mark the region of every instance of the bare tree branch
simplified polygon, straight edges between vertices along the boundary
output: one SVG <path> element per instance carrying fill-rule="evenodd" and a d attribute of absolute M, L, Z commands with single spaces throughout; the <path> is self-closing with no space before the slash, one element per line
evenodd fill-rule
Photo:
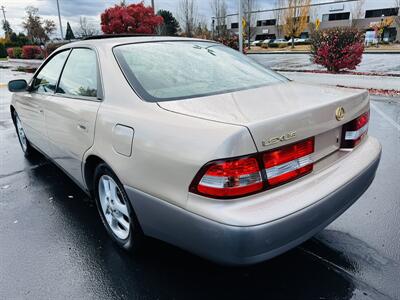
<path fill-rule="evenodd" d="M 178 13 L 177 15 L 179 19 L 181 26 L 182 26 L 183 34 L 188 37 L 193 37 L 195 28 L 197 23 L 198 23 L 198 10 L 196 0 L 180 0 L 178 4 Z"/>
<path fill-rule="evenodd" d="M 80 17 L 79 22 L 79 26 L 77 30 L 76 31 L 78 35 L 82 37 L 86 37 L 95 35 L 99 34 L 99 30 L 98 30 L 92 25 L 88 23 L 86 17 Z"/>
<path fill-rule="evenodd" d="M 213 14 L 216 18 L 215 30 L 218 37 L 225 36 L 226 36 L 227 32 L 226 19 L 227 12 L 227 8 L 226 1 L 224 0 L 210 0 L 210 6 Z"/>

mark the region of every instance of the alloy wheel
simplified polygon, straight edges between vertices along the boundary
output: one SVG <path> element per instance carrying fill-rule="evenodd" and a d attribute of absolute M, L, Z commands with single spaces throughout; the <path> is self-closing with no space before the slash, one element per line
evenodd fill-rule
<path fill-rule="evenodd" d="M 124 240 L 128 238 L 130 230 L 130 220 L 128 208 L 123 197 L 120 189 L 116 183 L 110 176 L 106 175 L 102 175 L 99 180 L 98 187 L 99 197 L 101 208 L 108 225 L 112 231 L 119 239 Z"/>
<path fill-rule="evenodd" d="M 26 152 L 28 148 L 28 145 L 26 137 L 24 130 L 22 126 L 22 124 L 17 114 L 16 116 L 16 124 L 18 136 L 21 146 L 24 152 Z"/>

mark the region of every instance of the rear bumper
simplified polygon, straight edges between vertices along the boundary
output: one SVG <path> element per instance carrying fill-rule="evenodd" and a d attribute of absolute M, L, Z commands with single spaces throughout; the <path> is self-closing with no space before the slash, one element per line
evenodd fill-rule
<path fill-rule="evenodd" d="M 200 216 L 139 191 L 129 187 L 126 190 L 135 210 L 145 234 L 162 240 L 217 262 L 232 265 L 242 265 L 253 264 L 276 256 L 300 244 L 322 230 L 339 216 L 363 194 L 373 181 L 380 158 L 380 153 L 355 177 L 330 194 L 324 197 L 315 203 L 285 217 L 266 223 L 254 226 L 233 226 L 220 223 Z"/>

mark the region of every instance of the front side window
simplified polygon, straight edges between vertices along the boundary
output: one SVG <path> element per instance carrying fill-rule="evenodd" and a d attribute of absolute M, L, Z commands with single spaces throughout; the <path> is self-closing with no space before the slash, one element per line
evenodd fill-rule
<path fill-rule="evenodd" d="M 154 102 L 183 99 L 231 92 L 279 83 L 287 79 L 272 71 L 266 69 L 244 55 L 232 49 L 216 43 L 196 41 L 169 41 L 168 42 L 140 43 L 116 46 L 114 52 L 121 67 L 129 82 L 144 100 Z"/>
<path fill-rule="evenodd" d="M 63 71 L 61 77 L 57 91 L 57 93 L 73 96 L 96 97 L 97 95 L 97 63 L 96 54 L 92 49 L 76 48 L 78 49 L 73 49 L 67 61 Z"/>
<path fill-rule="evenodd" d="M 43 67 L 35 78 L 33 84 L 33 90 L 42 93 L 49 93 L 53 94 L 55 91 L 58 79 L 63 66 L 68 55 L 69 51 L 64 51 L 57 54 Z"/>

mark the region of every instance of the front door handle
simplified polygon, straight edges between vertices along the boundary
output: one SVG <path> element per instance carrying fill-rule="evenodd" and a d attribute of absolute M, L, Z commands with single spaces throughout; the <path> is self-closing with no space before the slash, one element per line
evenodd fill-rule
<path fill-rule="evenodd" d="M 79 129 L 85 132 L 87 132 L 88 131 L 86 126 L 82 124 L 78 124 L 77 127 Z"/>

